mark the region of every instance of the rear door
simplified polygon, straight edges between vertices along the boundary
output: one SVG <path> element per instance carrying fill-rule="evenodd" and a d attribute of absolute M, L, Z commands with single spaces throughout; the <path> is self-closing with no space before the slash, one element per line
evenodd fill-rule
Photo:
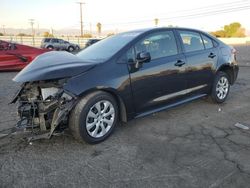
<path fill-rule="evenodd" d="M 55 38 L 51 39 L 51 42 L 54 48 L 56 49 L 60 49 L 60 44 L 58 39 L 53 39 Z"/>
<path fill-rule="evenodd" d="M 66 50 L 67 49 L 66 45 L 67 45 L 66 41 L 65 41 L 61 39 L 59 39 L 59 43 L 60 47 L 59 45 L 61 51 L 62 50 Z"/>
<path fill-rule="evenodd" d="M 150 112 L 156 108 L 160 108 L 173 101 L 182 98 L 187 85 L 185 71 L 186 71 L 185 60 L 184 56 L 178 49 L 178 47 L 174 33 L 172 30 L 167 30 L 165 31 L 160 31 L 149 34 L 139 41 L 128 51 L 127 56 L 129 64 L 129 69 L 131 81 L 131 84 L 133 95 L 136 112 L 139 114 L 145 112 Z M 147 63 L 143 63 L 140 68 L 135 68 L 135 63 L 134 65 L 136 55 L 141 52 L 145 52 L 145 51 L 150 53 L 151 57 L 151 61 Z"/>
<path fill-rule="evenodd" d="M 201 94 L 209 92 L 212 84 L 214 75 L 214 71 L 216 66 L 218 55 L 217 49 L 215 48 L 212 40 L 206 35 L 196 31 L 190 30 L 184 30 L 180 29 L 182 30 L 178 30 L 179 35 L 187 62 L 187 67 L 188 93 L 193 94 Z"/>

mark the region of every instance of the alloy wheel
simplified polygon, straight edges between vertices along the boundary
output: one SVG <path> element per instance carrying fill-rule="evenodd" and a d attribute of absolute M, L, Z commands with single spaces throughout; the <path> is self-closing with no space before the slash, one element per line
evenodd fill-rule
<path fill-rule="evenodd" d="M 69 47 L 69 51 L 71 52 L 75 50 L 74 49 L 73 47 Z"/>
<path fill-rule="evenodd" d="M 229 83 L 228 79 L 224 76 L 222 76 L 217 83 L 216 88 L 216 94 L 219 99 L 222 100 L 227 96 L 229 89 Z"/>
<path fill-rule="evenodd" d="M 89 135 L 94 138 L 98 138 L 102 137 L 107 134 L 113 125 L 115 118 L 115 112 L 114 107 L 111 102 L 110 102 L 107 100 L 102 100 L 93 105 L 90 109 L 87 115 L 86 120 L 86 128 Z"/>

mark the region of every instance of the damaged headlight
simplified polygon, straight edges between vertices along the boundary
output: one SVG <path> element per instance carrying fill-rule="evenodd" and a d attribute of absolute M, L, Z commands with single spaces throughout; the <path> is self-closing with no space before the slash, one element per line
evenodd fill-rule
<path fill-rule="evenodd" d="M 53 87 L 49 88 L 41 88 L 41 92 L 42 100 L 48 100 L 52 98 L 57 98 L 59 97 L 65 100 L 71 100 L 73 97 L 73 95 L 67 92 L 66 91 L 59 88 Z"/>
<path fill-rule="evenodd" d="M 17 94 L 13 101 L 14 102 L 19 101 L 18 109 L 20 120 L 17 124 L 17 127 L 32 128 L 32 132 L 34 128 L 39 128 L 41 133 L 44 133 L 43 137 L 50 138 L 56 128 L 60 128 L 65 127 L 64 123 L 67 123 L 68 115 L 71 110 L 75 104 L 76 100 L 76 96 L 68 92 L 63 89 L 63 81 L 62 80 L 52 81 L 44 81 L 29 83 L 24 84 L 21 90 Z"/>
<path fill-rule="evenodd" d="M 59 91 L 59 88 L 53 87 L 49 88 L 41 88 L 41 91 L 42 99 L 45 100 L 51 96 L 55 96 Z"/>

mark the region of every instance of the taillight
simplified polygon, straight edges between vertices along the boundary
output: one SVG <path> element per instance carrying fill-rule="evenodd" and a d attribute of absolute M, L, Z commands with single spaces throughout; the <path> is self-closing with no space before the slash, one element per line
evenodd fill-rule
<path fill-rule="evenodd" d="M 237 50 L 233 48 L 231 50 L 231 54 L 233 55 L 235 60 L 236 60 L 236 56 Z"/>
<path fill-rule="evenodd" d="M 236 55 L 237 51 L 237 50 L 233 48 L 232 50 L 231 48 L 231 53 L 235 55 Z"/>

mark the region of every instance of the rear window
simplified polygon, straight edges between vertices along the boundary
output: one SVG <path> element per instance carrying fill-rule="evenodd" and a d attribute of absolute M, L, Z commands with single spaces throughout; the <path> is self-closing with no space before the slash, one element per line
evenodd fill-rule
<path fill-rule="evenodd" d="M 214 47 L 212 39 L 211 39 L 208 37 L 202 34 L 203 41 L 206 49 L 209 49 Z"/>
<path fill-rule="evenodd" d="M 204 50 L 204 47 L 202 39 L 199 33 L 191 31 L 179 31 L 185 51 L 187 52 L 191 52 L 195 51 Z"/>
<path fill-rule="evenodd" d="M 51 39 L 48 38 L 44 39 L 44 42 L 49 42 L 50 40 Z"/>
<path fill-rule="evenodd" d="M 57 39 L 52 39 L 51 42 L 54 43 L 58 43 L 60 41 Z"/>

